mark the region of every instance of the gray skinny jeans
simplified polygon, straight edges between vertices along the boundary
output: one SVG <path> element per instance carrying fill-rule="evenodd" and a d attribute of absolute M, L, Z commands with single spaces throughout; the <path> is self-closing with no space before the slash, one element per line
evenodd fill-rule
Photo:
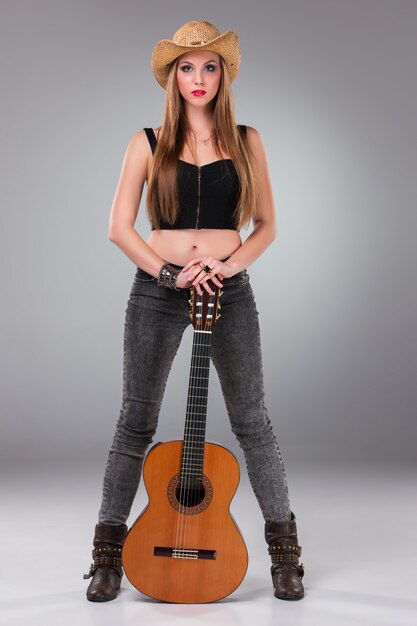
<path fill-rule="evenodd" d="M 190 289 L 172 290 L 158 286 L 156 278 L 137 267 L 126 310 L 124 337 L 123 376 L 123 398 L 119 417 L 105 467 L 102 500 L 98 518 L 99 523 L 114 524 L 126 523 L 139 485 L 145 453 L 155 434 L 167 379 L 185 329 L 191 322 L 189 314 Z M 250 481 L 265 521 L 290 521 L 291 512 L 286 477 L 282 458 L 264 401 L 263 371 L 258 313 L 247 270 L 243 270 L 232 277 L 222 280 L 221 315 L 216 322 L 211 339 L 211 359 L 217 371 L 232 430 L 243 450 Z"/>

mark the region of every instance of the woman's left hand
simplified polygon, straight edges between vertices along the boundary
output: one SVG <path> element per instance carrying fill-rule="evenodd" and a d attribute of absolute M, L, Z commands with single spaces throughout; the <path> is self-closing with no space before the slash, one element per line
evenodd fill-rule
<path fill-rule="evenodd" d="M 225 263 L 210 256 L 203 256 L 191 260 L 183 267 L 182 272 L 186 273 L 189 279 L 196 288 L 198 294 L 202 296 L 201 285 L 210 293 L 211 291 L 206 281 L 210 279 L 213 283 L 219 287 L 223 286 L 220 281 L 233 275 L 233 270 Z M 201 264 L 209 266 L 212 270 L 210 274 L 205 272 Z"/>

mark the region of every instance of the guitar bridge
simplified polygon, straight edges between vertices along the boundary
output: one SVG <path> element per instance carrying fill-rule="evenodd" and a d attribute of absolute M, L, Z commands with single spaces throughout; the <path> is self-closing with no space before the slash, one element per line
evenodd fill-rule
<path fill-rule="evenodd" d="M 177 548 L 154 546 L 154 556 L 161 556 L 174 558 L 187 559 L 201 559 L 216 560 L 216 551 L 214 550 L 199 549 Z"/>

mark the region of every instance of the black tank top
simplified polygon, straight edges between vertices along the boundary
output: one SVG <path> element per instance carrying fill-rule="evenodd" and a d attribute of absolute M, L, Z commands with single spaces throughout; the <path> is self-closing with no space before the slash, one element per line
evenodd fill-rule
<path fill-rule="evenodd" d="M 172 225 L 161 220 L 159 224 L 159 229 L 227 229 L 238 230 L 232 216 L 234 210 L 237 204 L 239 189 L 239 179 L 232 159 L 222 159 L 200 166 L 178 159 L 177 182 L 180 211 L 177 221 Z M 146 132 L 153 154 L 158 143 L 153 128 L 143 128 Z M 246 126 L 238 124 L 238 128 L 243 137 L 246 133 Z"/>

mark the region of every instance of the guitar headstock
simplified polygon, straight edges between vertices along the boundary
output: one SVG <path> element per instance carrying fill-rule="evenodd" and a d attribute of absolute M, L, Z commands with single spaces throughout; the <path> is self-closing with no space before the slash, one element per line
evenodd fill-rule
<path fill-rule="evenodd" d="M 190 317 L 195 330 L 202 330 L 212 332 L 216 321 L 220 316 L 220 297 L 223 293 L 218 286 L 214 285 L 212 281 L 208 280 L 207 282 L 212 291 L 214 291 L 214 295 L 209 294 L 207 290 L 202 285 L 202 295 L 199 295 L 195 287 L 195 286 L 190 287 L 191 298 L 189 299 L 190 307 Z"/>

